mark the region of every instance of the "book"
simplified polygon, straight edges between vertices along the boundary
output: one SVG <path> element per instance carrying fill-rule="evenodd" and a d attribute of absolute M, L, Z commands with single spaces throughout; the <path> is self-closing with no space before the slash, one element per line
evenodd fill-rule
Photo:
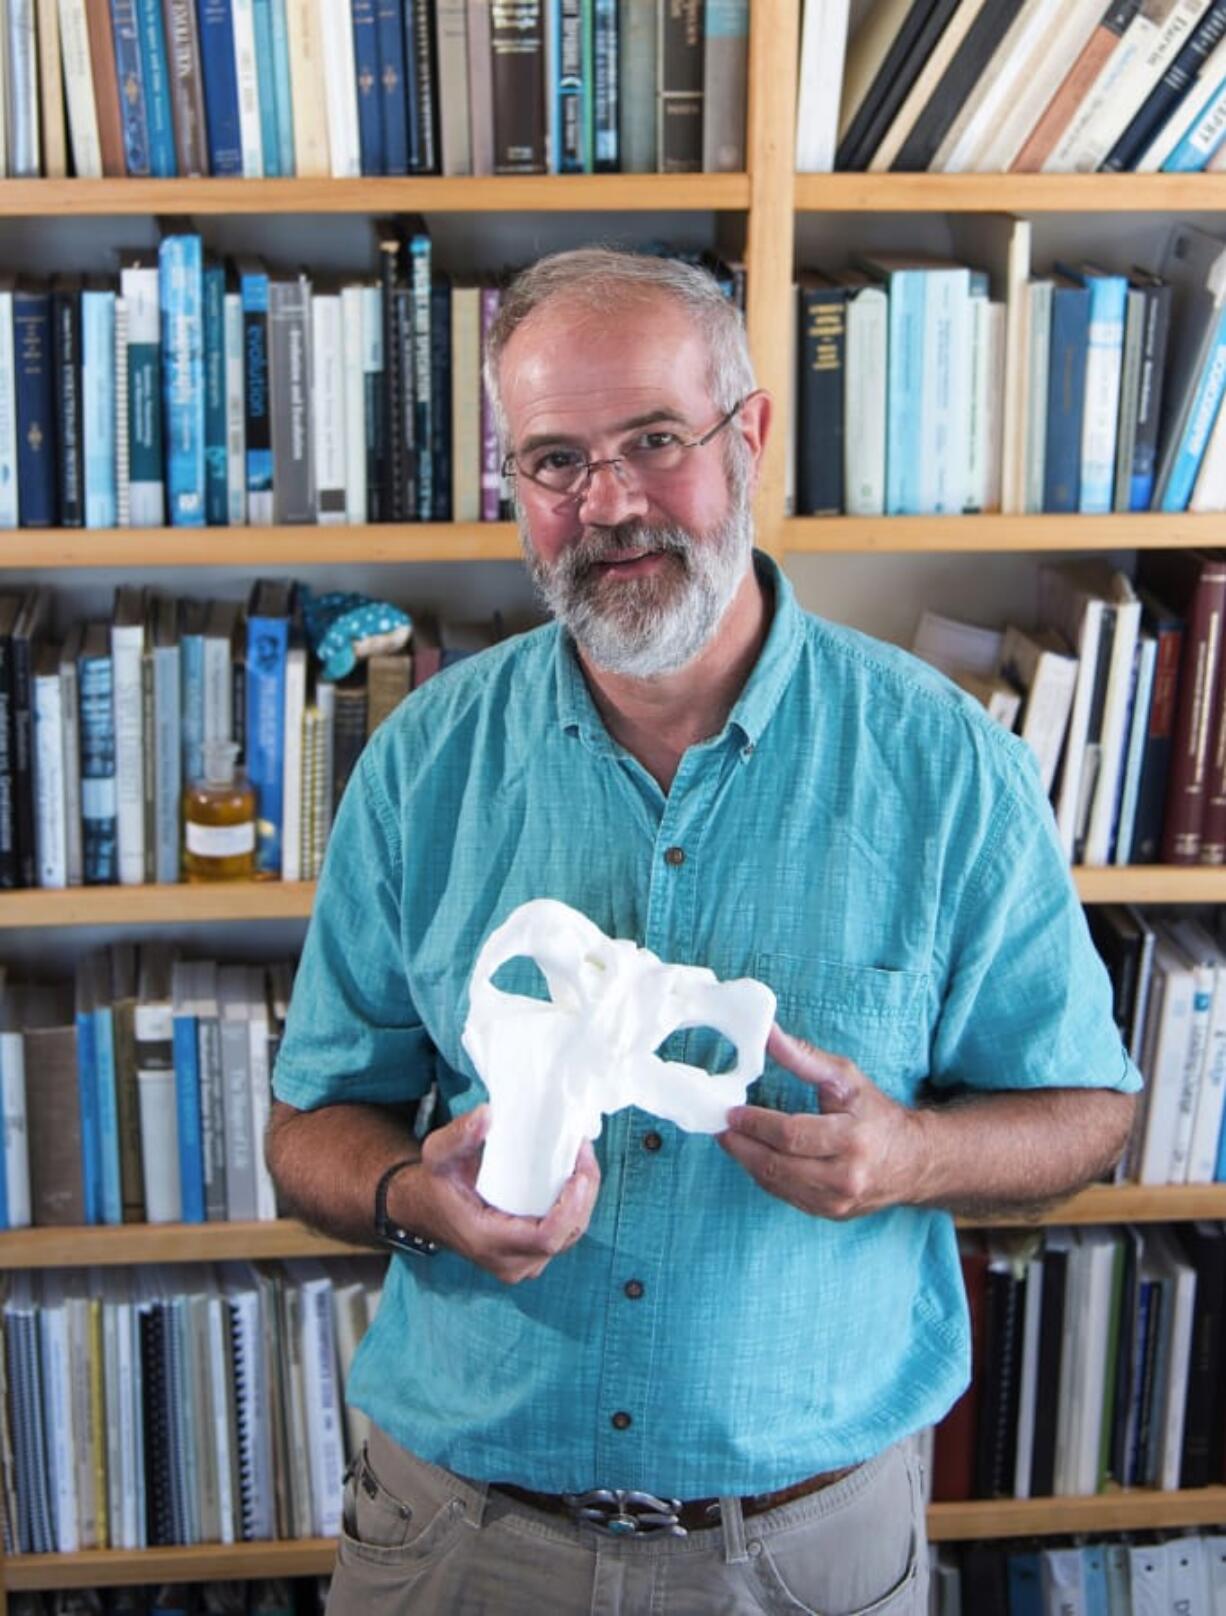
<path fill-rule="evenodd" d="M 846 363 L 846 295 L 844 289 L 816 272 L 806 272 L 799 277 L 799 382 L 797 390 L 797 431 L 800 450 L 798 461 L 797 514 L 841 514 L 844 506 L 844 402 Z"/>
<path fill-rule="evenodd" d="M 834 167 L 841 170 L 864 170 L 958 7 L 958 0 L 914 0 L 882 55 L 876 55 L 877 30 L 866 26 L 848 42 L 847 81 L 868 79 L 854 111 L 845 122 L 844 113 L 849 99 L 846 88 L 840 110 L 840 132 Z M 863 36 L 864 49 L 857 49 Z"/>
<path fill-rule="evenodd" d="M 1180 43 L 1169 65 L 1142 102 L 1101 163 L 1101 170 L 1119 172 L 1135 168 L 1154 138 L 1186 99 L 1206 61 L 1226 31 L 1226 6 L 1214 3 L 1206 9 Z"/>
<path fill-rule="evenodd" d="M 1012 625 L 1007 627 L 1000 648 L 998 664 L 1000 672 L 1024 694 L 1019 732 L 1034 751 L 1044 792 L 1050 793 L 1061 753 L 1077 681 L 1078 661 L 1055 632 L 1039 631 L 1032 635 Z"/>
<path fill-rule="evenodd" d="M 204 346 L 204 264 L 201 238 L 196 234 L 165 235 L 159 249 L 159 285 L 162 316 L 162 334 L 167 508 L 172 525 L 203 526 L 206 521 Z"/>
<path fill-rule="evenodd" d="M 1091 318 L 1091 291 L 1085 284 L 1060 275 L 1054 279 L 1051 296 L 1050 351 L 1047 378 L 1045 445 L 1041 502 L 1037 508 L 1052 512 L 1071 512 L 1079 509 L 1081 489 L 1082 442 Z"/>
<path fill-rule="evenodd" d="M 12 292 L 11 305 L 16 421 L 16 488 L 21 526 L 50 528 L 57 521 L 56 472 L 57 444 L 55 410 L 54 358 L 50 294 L 17 283 Z M 103 425 L 91 418 L 90 425 L 100 431 Z"/>
<path fill-rule="evenodd" d="M 849 20 L 849 0 L 805 0 L 801 33 L 798 101 L 796 123 L 796 168 L 798 172 L 829 172 L 834 168 L 839 104 Z M 701 82 L 706 99 L 703 122 L 704 169 L 737 171 L 742 165 L 734 148 L 725 161 L 719 161 L 718 131 L 744 128 L 744 44 L 747 33 L 748 6 L 709 5 L 705 7 L 706 55 Z M 723 56 L 731 57 L 730 70 L 738 75 L 742 87 L 729 98 L 723 94 L 724 79 L 717 77 Z M 742 44 L 735 58 L 727 48 L 712 50 L 711 39 L 739 38 Z"/>

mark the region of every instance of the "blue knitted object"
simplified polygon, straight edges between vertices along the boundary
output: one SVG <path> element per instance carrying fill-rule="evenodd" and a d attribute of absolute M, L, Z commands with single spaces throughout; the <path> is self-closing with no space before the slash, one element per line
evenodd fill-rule
<path fill-rule="evenodd" d="M 309 641 L 327 680 L 339 680 L 351 672 L 360 658 L 400 649 L 409 641 L 412 625 L 410 617 L 400 607 L 359 594 L 336 591 L 318 595 L 303 587 L 301 594 L 303 621 Z"/>

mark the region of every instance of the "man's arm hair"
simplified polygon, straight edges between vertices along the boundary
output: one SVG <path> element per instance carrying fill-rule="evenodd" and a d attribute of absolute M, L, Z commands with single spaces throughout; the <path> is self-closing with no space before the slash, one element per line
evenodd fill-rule
<path fill-rule="evenodd" d="M 374 1244 L 373 1211 L 376 1185 L 384 1171 L 396 1161 L 420 1159 L 421 1148 L 411 1129 L 411 1111 L 368 1104 L 333 1104 L 306 1112 L 274 1100 L 264 1139 L 265 1158 L 284 1212 L 333 1237 L 359 1244 Z"/>

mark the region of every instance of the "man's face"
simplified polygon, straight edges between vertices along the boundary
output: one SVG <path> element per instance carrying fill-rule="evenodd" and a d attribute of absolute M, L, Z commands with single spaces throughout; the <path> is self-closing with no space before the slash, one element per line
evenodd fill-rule
<path fill-rule="evenodd" d="M 528 567 L 546 603 L 599 668 L 646 679 L 685 665 L 709 643 L 749 564 L 752 542 L 748 500 L 752 455 L 735 420 L 708 445 L 687 451 L 666 475 L 629 466 L 602 467 L 578 494 L 559 494 L 521 476 L 516 479 L 516 504 Z M 601 460 L 669 433 L 686 443 L 705 434 L 722 416 L 707 390 L 707 345 L 681 306 L 662 295 L 598 314 L 556 302 L 539 311 L 513 334 L 502 355 L 501 376 L 510 447 L 520 457 L 547 455 L 553 450 Z"/>

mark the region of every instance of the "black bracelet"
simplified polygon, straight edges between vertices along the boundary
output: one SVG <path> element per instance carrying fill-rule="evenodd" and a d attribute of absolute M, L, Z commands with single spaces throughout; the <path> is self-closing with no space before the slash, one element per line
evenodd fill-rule
<path fill-rule="evenodd" d="M 437 1242 L 407 1229 L 390 1219 L 387 1212 L 387 1193 L 392 1178 L 404 1168 L 418 1164 L 420 1158 L 407 1158 L 394 1163 L 385 1170 L 376 1186 L 374 1212 L 374 1231 L 380 1242 L 392 1249 L 420 1257 L 431 1257 L 437 1254 L 440 1248 Z"/>

